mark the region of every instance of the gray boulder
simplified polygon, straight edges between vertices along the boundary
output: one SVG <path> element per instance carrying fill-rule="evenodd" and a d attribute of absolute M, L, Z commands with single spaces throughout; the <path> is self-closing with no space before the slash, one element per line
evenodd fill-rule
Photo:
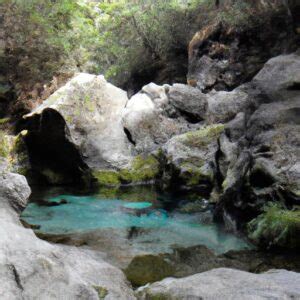
<path fill-rule="evenodd" d="M 176 136 L 169 140 L 163 148 L 166 161 L 165 181 L 170 180 L 174 188 L 185 189 L 196 189 L 203 190 L 204 194 L 209 195 L 213 186 L 216 169 L 216 162 L 215 157 L 218 150 L 218 140 L 224 129 L 223 123 L 214 125 L 203 127 L 198 130 L 189 132 L 181 135 Z"/>
<path fill-rule="evenodd" d="M 300 277 L 299 273 L 291 272 L 283 270 L 272 270 L 266 273 L 260 274 L 253 274 L 242 271 L 230 269 L 221 268 L 219 269 L 214 269 L 210 271 L 179 279 L 172 278 L 168 278 L 162 281 L 140 288 L 137 292 L 137 298 L 141 300 L 152 299 L 172 299 L 177 300 L 201 299 L 205 300 L 222 299 L 226 300 L 241 299 L 251 299 L 255 300 L 264 299 L 296 299 L 300 298 Z"/>
<path fill-rule="evenodd" d="M 42 115 L 44 111 L 48 111 L 48 114 L 53 110 L 60 114 L 65 121 L 67 129 L 65 130 L 65 134 L 70 133 L 69 140 L 79 148 L 83 156 L 85 162 L 91 169 L 99 169 L 105 167 L 120 167 L 128 164 L 132 157 L 132 146 L 128 140 L 122 126 L 121 117 L 122 112 L 128 100 L 126 92 L 114 86 L 106 81 L 103 76 L 99 76 L 82 73 L 76 76 L 72 79 L 64 86 L 51 95 L 45 102 L 30 114 L 25 117 L 27 123 L 34 122 L 38 115 Z M 59 131 L 61 130 L 52 123 L 53 128 L 49 128 L 49 130 Z"/>
<path fill-rule="evenodd" d="M 168 86 L 162 87 L 153 84 L 149 84 L 143 88 L 141 92 L 133 96 L 128 102 L 122 114 L 122 122 L 124 127 L 130 136 L 130 138 L 136 149 L 139 153 L 143 152 L 148 153 L 158 149 L 162 145 L 164 144 L 173 136 L 189 130 L 189 124 L 184 119 L 171 117 L 170 114 L 175 113 L 170 106 L 168 96 L 167 98 L 166 90 L 168 90 Z"/>
<path fill-rule="evenodd" d="M 31 229 L 23 228 L 19 220 L 18 215 L 14 209 L 25 205 L 30 192 L 29 188 L 24 177 L 17 174 L 3 174 L 0 183 L 0 233 L 1 237 L 0 244 L 0 298 L 4 300 L 19 299 L 39 299 L 43 300 L 54 299 L 103 299 L 135 299 L 132 291 L 128 285 L 122 271 L 104 262 L 101 253 L 78 249 L 74 247 L 60 246 L 50 244 L 37 238 Z"/>

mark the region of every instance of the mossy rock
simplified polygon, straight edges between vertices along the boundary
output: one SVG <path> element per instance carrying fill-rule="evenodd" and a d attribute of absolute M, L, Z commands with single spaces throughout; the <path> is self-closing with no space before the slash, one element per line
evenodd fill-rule
<path fill-rule="evenodd" d="M 137 298 L 139 299 L 156 300 L 180 300 L 179 298 L 169 295 L 167 292 L 163 293 L 157 293 L 152 291 L 148 288 L 146 288 L 141 291 L 138 291 L 136 294 Z"/>
<path fill-rule="evenodd" d="M 10 140 L 8 136 L 4 133 L 6 132 L 0 131 L 0 156 L 6 159 L 8 159 L 10 155 Z"/>
<path fill-rule="evenodd" d="M 96 285 L 92 287 L 96 290 L 96 291 L 98 294 L 98 296 L 99 300 L 101 300 L 105 299 L 108 294 L 108 290 L 104 287 L 100 286 L 96 286 Z"/>
<path fill-rule="evenodd" d="M 124 272 L 130 282 L 135 286 L 141 286 L 150 283 L 154 282 L 159 281 L 167 277 L 174 275 L 175 271 L 174 267 L 160 255 L 141 255 L 143 256 L 138 256 L 134 258 Z"/>
<path fill-rule="evenodd" d="M 98 170 L 93 172 L 94 177 L 97 181 L 100 186 L 120 186 L 121 184 L 125 184 L 146 183 L 154 180 L 158 175 L 160 171 L 160 167 L 159 163 L 155 157 L 151 155 L 146 157 L 140 156 L 135 157 L 131 164 L 131 166 L 125 169 L 119 170 Z"/>
<path fill-rule="evenodd" d="M 264 208 L 264 212 L 255 219 L 251 221 L 248 225 L 248 231 L 249 237 L 253 242 L 262 247 L 267 248 L 279 248 L 296 249 L 300 249 L 300 210 L 288 210 L 282 207 L 278 204 L 270 204 Z"/>
<path fill-rule="evenodd" d="M 129 183 L 148 182 L 155 179 L 159 173 L 160 169 L 160 167 L 159 163 L 155 157 L 151 155 L 147 157 L 142 157 L 144 156 L 140 155 L 136 157 L 135 157 L 131 165 L 131 168 L 121 170 L 120 173 L 120 178 L 121 182 L 125 183 Z"/>
<path fill-rule="evenodd" d="M 222 124 L 214 124 L 216 125 L 207 126 L 196 131 L 192 131 L 187 133 L 183 136 L 183 144 L 184 144 L 191 147 L 196 147 L 201 148 L 207 145 L 212 142 L 212 141 L 217 140 L 220 135 L 224 130 L 225 126 Z"/>
<path fill-rule="evenodd" d="M 99 171 L 95 171 L 92 173 L 94 177 L 101 186 L 117 186 L 121 185 L 119 172 L 112 170 L 97 170 Z"/>
<path fill-rule="evenodd" d="M 190 163 L 186 162 L 185 162 L 180 165 L 180 174 L 179 176 L 189 188 L 190 187 L 196 186 L 203 182 L 207 183 L 208 182 L 212 182 L 213 180 L 214 175 L 211 169 L 205 169 L 205 165 L 202 165 L 198 163 L 196 166 Z"/>

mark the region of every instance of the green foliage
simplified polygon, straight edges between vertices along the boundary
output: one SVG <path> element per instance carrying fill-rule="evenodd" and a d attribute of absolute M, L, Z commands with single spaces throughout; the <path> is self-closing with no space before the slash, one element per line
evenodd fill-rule
<path fill-rule="evenodd" d="M 276 203 L 273 203 L 268 205 L 264 208 L 264 212 L 255 219 L 248 224 L 249 236 L 253 241 L 262 246 L 267 247 L 282 247 L 295 249 L 300 247 L 300 240 L 299 236 L 300 232 L 300 210 L 289 210 L 285 209 Z"/>
<path fill-rule="evenodd" d="M 5 58 L 10 66 L 14 67 L 7 70 L 16 83 L 20 83 L 23 79 L 25 83 L 21 88 L 31 90 L 34 84 L 48 82 L 57 73 L 80 71 L 95 73 L 102 73 L 116 84 L 122 85 L 135 73 L 156 63 L 165 65 L 176 58 L 179 53 L 186 52 L 188 44 L 195 32 L 204 26 L 221 20 L 225 24 L 237 26 L 250 24 L 256 15 L 251 1 L 245 1 L 237 0 L 228 5 L 222 5 L 218 10 L 213 0 L 108 0 L 0 0 L 0 13 L 3 17 L 0 24 L 3 29 L 6 45 Z"/>

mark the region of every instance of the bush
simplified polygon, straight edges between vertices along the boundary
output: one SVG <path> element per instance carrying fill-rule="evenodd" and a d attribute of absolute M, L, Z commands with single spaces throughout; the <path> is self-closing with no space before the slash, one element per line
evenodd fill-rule
<path fill-rule="evenodd" d="M 288 210 L 275 203 L 273 203 L 268 205 L 264 208 L 264 212 L 255 219 L 251 221 L 248 225 L 249 234 L 249 238 L 259 245 L 265 247 L 269 248 L 276 247 L 281 247 L 285 248 L 296 249 L 300 248 L 300 210 Z"/>

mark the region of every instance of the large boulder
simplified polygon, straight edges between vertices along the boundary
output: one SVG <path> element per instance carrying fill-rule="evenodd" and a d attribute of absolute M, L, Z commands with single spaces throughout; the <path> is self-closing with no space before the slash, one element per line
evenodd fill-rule
<path fill-rule="evenodd" d="M 90 168 L 95 169 L 106 167 L 118 167 L 126 165 L 131 160 L 131 145 L 126 136 L 121 121 L 121 114 L 128 100 L 126 92 L 114 86 L 106 81 L 103 76 L 99 76 L 82 73 L 76 76 L 72 79 L 64 86 L 51 95 L 45 102 L 30 114 L 24 117 L 28 128 L 32 128 L 31 123 L 42 121 L 47 118 L 53 121 L 49 126 L 48 130 L 56 131 L 59 133 L 64 129 L 63 135 L 70 135 L 67 138 L 79 148 L 85 162 Z M 58 114 L 61 116 L 65 122 L 58 122 L 59 117 L 53 117 Z M 34 132 L 42 128 L 34 128 Z M 56 120 L 56 124 L 52 123 Z"/>
<path fill-rule="evenodd" d="M 135 299 L 133 292 L 127 284 L 122 271 L 104 262 L 100 253 L 64 246 L 53 245 L 38 239 L 31 229 L 22 227 L 15 209 L 24 206 L 30 193 L 26 180 L 22 175 L 14 174 L 3 174 L 0 183 L 0 233 L 1 237 L 0 244 L 0 298 L 4 300 L 15 299 L 102 299 Z"/>
<path fill-rule="evenodd" d="M 165 180 L 169 183 L 172 190 L 176 190 L 180 189 L 187 190 L 196 189 L 208 197 L 214 184 L 215 176 L 217 171 L 216 158 L 216 154 L 218 150 L 218 140 L 224 129 L 224 124 L 217 124 L 215 125 L 207 126 L 195 131 L 191 131 L 181 135 L 176 136 L 169 140 L 163 148 L 166 161 L 165 175 Z"/>
<path fill-rule="evenodd" d="M 298 299 L 300 296 L 300 277 L 299 273 L 291 272 L 283 270 L 272 270 L 266 273 L 260 274 L 253 274 L 237 270 L 221 268 L 222 269 L 214 269 L 210 271 L 179 279 L 169 278 L 141 288 L 137 292 L 137 298 L 142 300 L 149 299 L 179 299 L 183 300 L 192 299 L 222 299 L 226 300 L 235 299 Z"/>

